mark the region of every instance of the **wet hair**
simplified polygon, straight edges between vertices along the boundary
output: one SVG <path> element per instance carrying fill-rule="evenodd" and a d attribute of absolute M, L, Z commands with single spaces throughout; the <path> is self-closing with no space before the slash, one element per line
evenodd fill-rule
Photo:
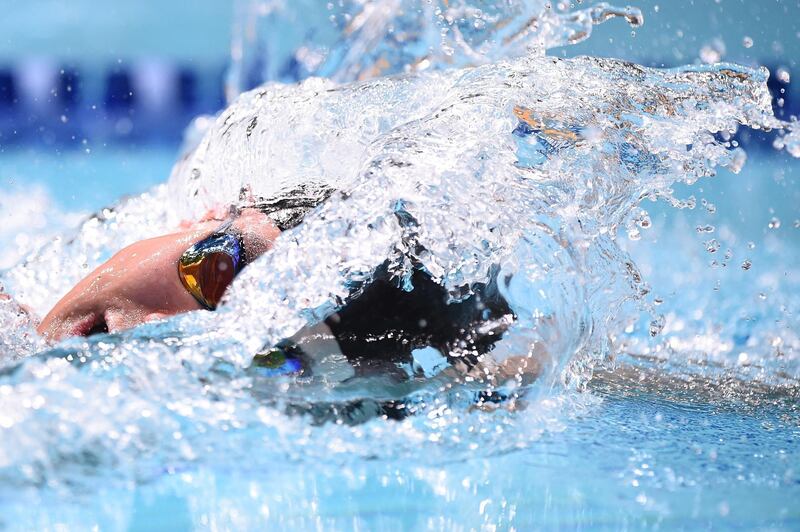
<path fill-rule="evenodd" d="M 329 198 L 335 189 L 327 185 L 315 183 L 304 183 L 295 188 L 279 192 L 274 197 L 267 199 L 259 197 L 254 200 L 240 202 L 241 208 L 247 207 L 256 209 L 270 217 L 277 227 L 282 231 L 290 229 L 300 224 L 309 212 Z M 247 190 L 242 190 L 242 197 L 247 196 Z"/>

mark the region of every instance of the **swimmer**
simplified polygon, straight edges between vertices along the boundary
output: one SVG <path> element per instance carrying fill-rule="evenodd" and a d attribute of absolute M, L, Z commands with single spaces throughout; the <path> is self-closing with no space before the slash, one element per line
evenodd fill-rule
<path fill-rule="evenodd" d="M 38 327 L 39 333 L 53 342 L 68 337 L 117 332 L 150 321 L 194 310 L 213 311 L 234 278 L 245 266 L 270 249 L 282 231 L 299 224 L 306 213 L 329 196 L 332 190 L 312 192 L 305 188 L 274 203 L 265 202 L 235 210 L 227 220 L 207 219 L 174 233 L 138 242 L 124 248 L 82 280 L 54 306 Z M 397 373 L 399 367 L 412 360 L 412 350 L 432 347 L 465 373 L 477 367 L 480 356 L 489 351 L 513 319 L 513 314 L 493 283 L 476 287 L 473 295 L 458 303 L 448 303 L 447 292 L 422 270 L 415 271 L 410 279 L 414 289 L 409 292 L 401 289 L 384 264 L 374 271 L 373 281 L 322 323 L 308 326 L 280 344 L 280 358 L 295 357 L 303 368 L 311 368 L 315 358 L 319 360 L 332 351 L 344 356 L 352 367 L 348 371 L 354 376 Z"/>

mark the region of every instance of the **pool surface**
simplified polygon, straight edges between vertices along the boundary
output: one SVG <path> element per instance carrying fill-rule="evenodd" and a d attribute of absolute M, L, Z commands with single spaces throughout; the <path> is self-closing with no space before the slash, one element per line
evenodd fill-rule
<path fill-rule="evenodd" d="M 0 151 L 0 287 L 14 299 L 0 301 L 0 530 L 478 529 L 501 530 L 705 529 L 792 530 L 800 529 L 800 327 L 800 128 L 789 117 L 792 90 L 778 106 L 775 89 L 787 88 L 757 68 L 724 63 L 655 68 L 599 57 L 560 58 L 572 46 L 584 51 L 613 24 L 643 35 L 637 9 L 517 1 L 463 10 L 476 2 L 347 2 L 326 6 L 303 0 L 295 4 L 241 1 L 232 15 L 235 54 L 226 89 L 243 93 L 218 115 L 189 128 L 183 148 L 169 135 L 151 139 L 116 134 L 83 144 L 16 141 Z M 123 331 L 45 344 L 17 302 L 41 316 L 77 281 L 128 243 L 165 233 L 215 207 L 248 198 L 307 199 L 327 187 L 334 191 L 237 277 L 218 312 L 196 311 Z M 488 313 L 445 351 L 432 344 L 381 366 L 312 340 L 382 275 L 406 290 L 422 289 L 414 274 L 433 279 L 452 305 L 495 289 L 511 311 L 500 319 Z M 259 366 L 252 359 L 285 344 L 288 337 L 312 347 L 301 362 Z M 497 335 L 487 354 L 479 354 L 472 338 L 487 331 Z M 140 107 L 131 124 L 157 124 Z M 742 18 L 747 13 L 713 9 L 710 16 Z M 524 24 L 535 11 L 542 25 Z M 218 98 L 218 86 L 202 98 Z"/>

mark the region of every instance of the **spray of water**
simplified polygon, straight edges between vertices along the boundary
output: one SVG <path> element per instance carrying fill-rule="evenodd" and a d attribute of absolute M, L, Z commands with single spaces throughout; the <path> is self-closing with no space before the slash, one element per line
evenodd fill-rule
<path fill-rule="evenodd" d="M 503 7 L 477 9 L 478 2 L 443 0 L 439 2 L 345 1 L 332 8 L 329 30 L 301 46 L 284 39 L 298 68 L 328 79 L 312 78 L 297 85 L 268 83 L 238 97 L 175 168 L 168 184 L 91 217 L 71 236 L 58 238 L 3 274 L 2 283 L 15 298 L 41 314 L 86 272 L 126 243 L 159 233 L 214 206 L 239 202 L 243 186 L 253 195 L 278 199 L 301 186 L 334 188 L 334 195 L 279 238 L 274 249 L 250 265 L 234 283 L 218 313 L 195 312 L 114 335 L 69 340 L 33 357 L 42 347 L 14 305 L 1 303 L 5 368 L 0 376 L 0 477 L 5 485 L 80 484 L 101 475 L 123 482 L 154 477 L 166 469 L 208 461 L 257 467 L 288 458 L 318 463 L 382 456 L 430 462 L 477 451 L 492 453 L 523 446 L 545 430 L 558 430 L 560 412 L 584 408 L 593 401 L 589 394 L 560 394 L 565 389 L 586 387 L 594 364 L 612 354 L 614 343 L 642 308 L 650 313 L 649 334 L 658 335 L 666 322 L 651 306 L 647 281 L 617 240 L 621 230 L 633 238 L 651 222 L 639 202 L 657 197 L 681 206 L 671 187 L 715 174 L 717 166 L 739 171 L 745 154 L 725 139 L 742 127 L 784 130 L 778 142 L 794 154 L 798 131 L 773 117 L 765 70 L 722 64 L 658 71 L 622 61 L 586 57 L 563 61 L 543 55 L 545 48 L 586 38 L 594 25 L 616 15 L 641 24 L 639 12 L 602 5 L 572 11 L 536 1 L 503 2 Z M 412 270 L 423 269 L 457 302 L 494 276 L 516 318 L 483 363 L 484 376 L 443 374 L 404 383 L 344 382 L 329 379 L 255 378 L 247 371 L 254 353 L 339 310 L 383 263 L 398 282 L 413 290 Z M 359 419 L 369 419 L 381 401 L 401 399 L 419 414 L 388 428 L 380 419 L 353 427 L 332 423 L 313 428 L 304 417 L 284 415 L 302 400 L 306 404 L 350 404 Z M 242 88 L 248 53 L 275 59 L 258 75 L 268 80 L 283 51 L 244 42 L 245 27 L 236 40 L 232 93 Z M 266 2 L 247 24 L 274 24 L 303 12 L 305 2 Z M 476 392 L 501 388 L 529 402 L 511 402 L 494 414 L 472 409 Z M 534 355 L 542 357 L 543 374 L 532 386 L 524 378 L 524 369 L 496 378 L 493 369 Z M 505 434 L 464 438 L 489 415 Z"/>

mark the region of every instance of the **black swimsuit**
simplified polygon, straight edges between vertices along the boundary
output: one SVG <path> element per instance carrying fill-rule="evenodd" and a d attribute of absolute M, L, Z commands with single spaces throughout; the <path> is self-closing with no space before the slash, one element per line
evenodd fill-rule
<path fill-rule="evenodd" d="M 388 274 L 385 264 L 377 270 L 373 281 L 361 290 L 356 290 L 351 300 L 325 320 L 324 334 L 328 340 L 326 354 L 330 354 L 330 342 L 335 342 L 336 352 L 344 356 L 353 369 L 353 377 L 385 376 L 391 375 L 402 381 L 410 376 L 400 368 L 413 366 L 413 351 L 428 347 L 434 348 L 450 363 L 468 369 L 476 364 L 479 358 L 491 350 L 513 317 L 512 312 L 497 290 L 495 281 L 474 287 L 472 294 L 458 302 L 447 303 L 447 293 L 442 286 L 434 282 L 428 274 L 420 270 L 413 271 L 411 281 L 414 288 L 410 291 L 402 290 Z M 309 326 L 276 346 L 286 358 L 300 360 L 300 365 L 289 365 L 290 370 L 302 368 L 302 373 L 307 376 L 312 374 L 319 355 L 315 353 L 320 335 L 320 326 Z"/>
<path fill-rule="evenodd" d="M 305 327 L 294 335 L 256 357 L 252 368 L 257 375 L 268 376 L 290 373 L 305 377 L 311 377 L 329 368 L 319 362 L 329 354 L 343 355 L 349 366 L 343 380 L 378 376 L 399 381 L 418 376 L 407 370 L 414 367 L 414 350 L 432 347 L 451 364 L 466 372 L 475 365 L 481 356 L 491 351 L 515 316 L 497 289 L 496 271 L 490 276 L 491 282 L 472 287 L 471 293 L 460 301 L 447 303 L 447 291 L 422 269 L 416 269 L 411 276 L 412 291 L 403 290 L 389 273 L 388 261 L 376 269 L 371 281 L 365 287 L 354 287 L 348 300 L 342 308 L 325 319 L 324 323 Z M 352 413 L 344 413 L 343 409 L 358 412 L 357 418 L 381 415 L 396 418 L 404 405 L 395 401 L 356 401 L 337 405 L 294 405 L 299 412 L 313 413 L 318 422 L 334 418 L 354 421 Z M 308 210 L 329 196 L 332 190 L 327 189 L 317 195 L 314 200 L 290 205 L 291 209 L 284 209 L 286 200 L 263 205 L 273 219 L 287 211 L 292 215 L 280 220 L 284 230 L 300 223 Z"/>

